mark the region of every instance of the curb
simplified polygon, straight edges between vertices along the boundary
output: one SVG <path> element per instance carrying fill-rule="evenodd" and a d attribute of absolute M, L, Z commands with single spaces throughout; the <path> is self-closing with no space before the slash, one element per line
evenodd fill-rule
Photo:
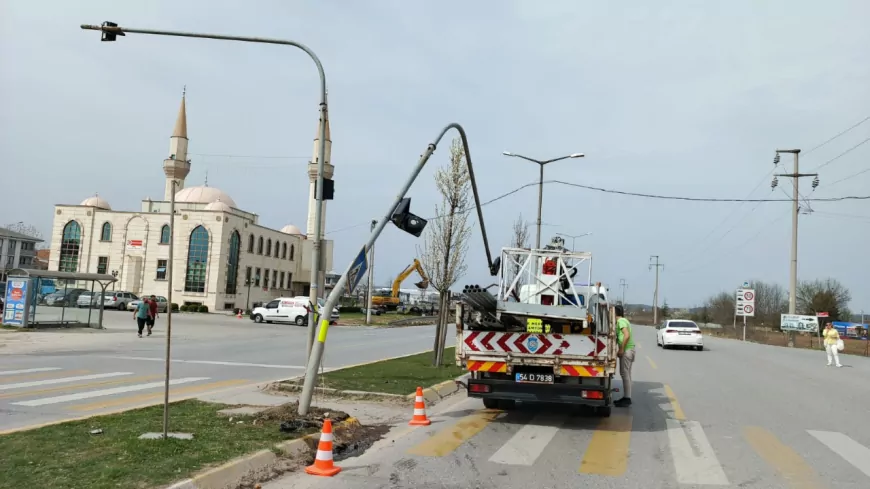
<path fill-rule="evenodd" d="M 272 465 L 280 459 L 278 452 L 287 457 L 294 458 L 311 451 L 311 445 L 319 440 L 320 433 L 314 433 L 295 439 L 286 441 L 275 445 L 273 450 L 266 449 L 235 459 L 220 466 L 201 473 L 191 478 L 180 481 L 170 485 L 165 489 L 225 489 L 231 487 L 236 487 L 241 479 L 267 473 Z M 351 417 L 340 423 L 336 424 L 335 429 L 342 429 L 354 426 L 361 426 L 356 418 Z"/>
<path fill-rule="evenodd" d="M 454 379 L 439 383 L 423 390 L 423 399 L 430 405 L 434 405 L 444 398 L 462 390 L 461 382 L 466 383 L 469 376 L 468 372 Z M 412 401 L 415 399 L 416 393 L 405 396 L 405 399 Z"/>
<path fill-rule="evenodd" d="M 465 383 L 470 374 L 466 373 L 454 379 L 448 380 L 432 386 L 423 389 L 423 398 L 429 406 L 436 404 L 446 397 L 462 390 L 461 382 Z M 416 392 L 406 395 L 376 392 L 348 390 L 342 390 L 330 388 L 316 387 L 314 391 L 321 394 L 328 394 L 357 399 L 378 398 L 386 400 L 406 401 L 413 402 L 416 396 Z M 271 388 L 278 390 L 295 392 L 302 391 L 302 386 L 298 384 L 286 384 L 274 383 Z"/>

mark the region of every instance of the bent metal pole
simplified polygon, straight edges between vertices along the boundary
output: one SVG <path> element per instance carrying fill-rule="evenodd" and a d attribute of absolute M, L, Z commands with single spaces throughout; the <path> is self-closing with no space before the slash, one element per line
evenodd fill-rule
<path fill-rule="evenodd" d="M 308 320 L 308 336 L 307 353 L 309 357 L 315 334 L 314 312 L 317 302 L 316 298 L 320 289 L 321 244 L 322 228 L 323 189 L 325 148 L 325 129 L 328 110 L 325 72 L 319 59 L 313 51 L 303 44 L 294 41 L 270 38 L 243 36 L 235 36 L 205 33 L 132 28 L 119 26 L 104 26 L 83 24 L 79 27 L 84 30 L 93 30 L 118 34 L 134 33 L 165 36 L 209 39 L 292 46 L 302 50 L 313 60 L 317 68 L 320 79 L 320 137 L 316 188 L 315 231 L 312 243 L 312 268 L 310 288 L 310 296 L 313 303 Z"/>
<path fill-rule="evenodd" d="M 490 270 L 494 267 L 487 237 L 467 139 L 464 129 L 458 123 L 451 123 L 444 127 L 436 139 L 430 143 L 397 196 L 390 206 L 382 219 L 376 225 L 362 251 L 363 256 L 367 256 L 372 247 L 386 225 L 391 220 L 392 214 L 400 202 L 404 197 L 428 160 L 434 152 L 439 142 L 451 127 L 459 132 L 465 152 L 469 175 L 486 254 Z M 329 327 L 329 319 L 321 319 L 317 337 L 308 360 L 302 393 L 299 400 L 298 413 L 302 415 L 307 415 L 311 402 L 317 373 L 321 362 Z M 349 272 L 354 265 L 353 260 L 344 272 L 327 298 L 321 314 L 321 318 L 330 318 L 333 310 L 347 285 Z"/>

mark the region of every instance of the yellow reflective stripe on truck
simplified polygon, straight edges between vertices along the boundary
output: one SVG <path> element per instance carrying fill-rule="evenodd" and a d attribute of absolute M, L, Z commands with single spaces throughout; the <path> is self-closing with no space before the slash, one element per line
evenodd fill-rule
<path fill-rule="evenodd" d="M 505 373 L 507 370 L 507 364 L 503 362 L 496 362 L 474 361 L 467 361 L 467 369 L 470 371 L 479 371 L 495 373 Z"/>

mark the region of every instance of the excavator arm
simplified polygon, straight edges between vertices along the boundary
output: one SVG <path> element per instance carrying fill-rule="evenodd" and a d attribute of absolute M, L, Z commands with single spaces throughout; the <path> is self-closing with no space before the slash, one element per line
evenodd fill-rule
<path fill-rule="evenodd" d="M 394 281 L 392 287 L 392 297 L 398 298 L 401 284 L 410 276 L 410 274 L 416 270 L 423 280 L 415 284 L 419 289 L 426 289 L 429 285 L 429 278 L 426 274 L 419 260 L 414 258 L 414 262 L 401 272 Z"/>

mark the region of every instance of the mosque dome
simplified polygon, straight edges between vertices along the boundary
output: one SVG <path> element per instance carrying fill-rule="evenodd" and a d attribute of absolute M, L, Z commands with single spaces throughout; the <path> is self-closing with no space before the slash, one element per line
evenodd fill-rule
<path fill-rule="evenodd" d="M 219 189 L 212 187 L 204 186 L 186 187 L 175 194 L 175 198 L 176 202 L 194 203 L 199 203 L 210 204 L 218 201 L 232 208 L 237 208 L 237 205 L 231 197 Z"/>
<path fill-rule="evenodd" d="M 95 194 L 95 195 L 84 200 L 78 205 L 83 206 L 87 206 L 99 208 L 107 210 L 111 210 L 109 203 L 104 199 Z"/>
<path fill-rule="evenodd" d="M 301 235 L 303 234 L 299 228 L 293 225 L 286 225 L 280 230 L 282 233 L 294 235 Z"/>
<path fill-rule="evenodd" d="M 232 208 L 221 200 L 219 199 L 215 201 L 208 204 L 204 210 L 215 211 L 232 212 Z"/>

